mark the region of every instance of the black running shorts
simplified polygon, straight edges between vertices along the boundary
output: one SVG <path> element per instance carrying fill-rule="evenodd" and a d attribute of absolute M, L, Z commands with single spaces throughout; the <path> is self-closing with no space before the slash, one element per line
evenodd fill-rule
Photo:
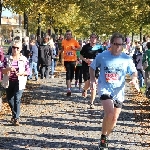
<path fill-rule="evenodd" d="M 112 99 L 114 103 L 114 107 L 117 108 L 122 108 L 123 102 L 120 102 L 116 100 L 113 100 L 113 97 L 111 95 L 103 94 L 102 96 L 101 94 L 100 100 L 103 100 Z"/>

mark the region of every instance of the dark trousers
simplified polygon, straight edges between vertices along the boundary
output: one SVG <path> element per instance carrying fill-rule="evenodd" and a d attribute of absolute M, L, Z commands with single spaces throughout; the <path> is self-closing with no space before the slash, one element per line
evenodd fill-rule
<path fill-rule="evenodd" d="M 74 78 L 74 73 L 75 69 L 76 61 L 64 61 L 64 65 L 66 69 L 66 80 L 71 80 L 71 82 Z"/>
<path fill-rule="evenodd" d="M 12 118 L 17 119 L 19 119 L 20 113 L 20 109 L 21 99 L 23 91 L 24 90 L 19 90 L 19 81 L 9 81 L 9 86 L 6 90 L 6 94 L 8 102 L 12 112 Z"/>
<path fill-rule="evenodd" d="M 41 71 L 41 79 L 43 79 L 45 77 L 47 80 L 49 78 L 50 66 L 51 65 L 47 66 L 49 65 L 41 65 L 41 69 L 40 67 Z"/>
<path fill-rule="evenodd" d="M 75 80 L 79 80 L 79 83 L 82 83 L 82 66 L 76 66 L 75 73 Z"/>

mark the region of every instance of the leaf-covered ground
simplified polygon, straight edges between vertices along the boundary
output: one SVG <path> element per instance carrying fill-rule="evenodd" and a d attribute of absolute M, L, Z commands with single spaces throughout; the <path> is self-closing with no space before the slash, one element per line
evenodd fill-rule
<path fill-rule="evenodd" d="M 81 94 L 73 85 L 72 90 L 72 97 L 66 97 L 66 91 L 64 69 L 65 68 L 57 68 L 58 71 L 63 71 L 63 73 L 57 73 L 56 78 L 45 81 L 32 81 L 28 82 L 27 87 L 23 95 L 21 109 L 20 127 L 15 127 L 10 124 L 11 113 L 7 103 L 4 96 L 3 108 L 0 114 L 0 149 L 5 150 L 50 150 L 70 150 L 74 149 L 85 150 L 97 150 L 97 147 L 100 136 L 101 125 L 103 116 L 103 111 L 97 95 L 95 102 L 95 109 L 90 111 L 88 103 L 90 98 L 90 93 L 86 99 L 82 98 Z M 126 82 L 126 99 L 124 103 L 123 109 L 118 120 L 118 124 L 109 138 L 109 143 L 110 149 L 115 150 L 135 150 L 133 149 L 142 150 L 148 150 L 150 146 L 150 105 L 149 100 L 145 98 L 143 94 L 138 94 L 134 88 L 130 86 Z"/>

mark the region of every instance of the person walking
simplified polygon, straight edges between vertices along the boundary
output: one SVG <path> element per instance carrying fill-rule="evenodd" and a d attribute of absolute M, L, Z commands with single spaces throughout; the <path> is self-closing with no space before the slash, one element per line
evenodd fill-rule
<path fill-rule="evenodd" d="M 29 53 L 30 57 L 29 55 L 30 70 L 30 75 L 28 76 L 28 80 L 32 79 L 32 76 L 34 70 L 35 79 L 37 82 L 38 78 L 38 70 L 37 69 L 38 65 L 37 67 L 38 63 L 38 49 L 36 45 L 36 40 L 34 39 L 33 38 L 30 42 L 30 55 Z"/>
<path fill-rule="evenodd" d="M 77 60 L 77 64 L 75 70 L 75 86 L 76 88 L 79 83 L 79 91 L 81 92 L 82 78 L 82 73 L 83 75 L 82 68 L 82 60 L 80 58 L 80 48 L 77 52 L 76 50 Z M 82 49 L 82 40 L 77 41 L 79 42 L 79 44 L 81 47 Z"/>
<path fill-rule="evenodd" d="M 54 73 L 55 71 L 57 58 L 56 49 L 55 42 L 54 44 L 53 38 L 50 38 L 48 45 L 49 45 L 52 52 L 52 56 L 51 65 L 50 69 L 52 70 L 50 72 L 51 78 L 54 78 Z"/>
<path fill-rule="evenodd" d="M 140 45 L 137 45 L 136 48 L 136 53 L 134 54 L 133 55 L 132 59 L 133 57 L 133 61 L 137 70 L 138 74 L 139 85 L 141 89 L 144 85 L 144 73 L 142 63 L 143 53 L 141 47 L 140 49 Z"/>
<path fill-rule="evenodd" d="M 19 41 L 14 41 L 12 47 L 12 55 L 7 55 L 4 59 L 4 63 L 2 71 L 3 75 L 2 85 L 5 89 L 6 87 L 6 96 L 10 107 L 12 112 L 12 116 L 11 121 L 13 124 L 13 125 L 17 126 L 19 125 L 20 111 L 21 98 L 26 85 L 27 77 L 28 76 L 30 71 L 29 64 L 27 58 L 20 53 L 21 50 L 20 47 L 22 43 Z"/>
<path fill-rule="evenodd" d="M 45 35 L 44 37 L 43 44 L 39 45 L 38 54 L 39 59 L 38 57 L 40 67 L 41 79 L 45 79 L 43 78 L 47 79 L 49 78 L 50 68 L 52 57 L 52 51 L 49 45 L 49 39 L 50 39 L 49 35 Z"/>
<path fill-rule="evenodd" d="M 117 121 L 118 118 L 123 104 L 124 98 L 125 80 L 126 74 L 130 74 L 132 78 L 132 79 L 129 84 L 132 84 L 136 86 L 138 83 L 137 75 L 137 71 L 135 66 L 131 57 L 126 54 L 122 52 L 123 46 L 123 36 L 119 33 L 114 33 L 110 39 L 111 49 L 110 51 L 105 51 L 102 53 L 97 55 L 93 62 L 91 63 L 89 71 L 90 71 L 90 85 L 91 89 L 95 89 L 97 84 L 97 82 L 95 78 L 95 71 L 97 67 L 100 68 L 100 74 L 98 80 L 98 92 L 100 99 L 102 105 L 104 110 L 104 116 L 102 124 L 102 133 L 100 139 L 100 143 L 98 147 L 101 150 L 102 150 L 107 147 L 108 147 L 108 137 L 116 125 Z"/>
<path fill-rule="evenodd" d="M 149 95 L 150 91 L 150 79 L 149 81 L 150 77 L 150 42 L 146 42 L 148 43 L 146 45 L 147 49 L 144 54 L 143 56 L 142 63 L 143 65 L 147 60 L 148 66 L 147 64 L 147 68 L 143 68 L 145 69 L 145 78 L 146 92 L 147 97 L 149 97 L 150 93 Z"/>

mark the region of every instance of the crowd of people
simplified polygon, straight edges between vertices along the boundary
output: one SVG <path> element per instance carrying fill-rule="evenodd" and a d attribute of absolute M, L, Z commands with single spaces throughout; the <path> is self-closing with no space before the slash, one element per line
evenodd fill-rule
<path fill-rule="evenodd" d="M 104 110 L 104 117 L 102 125 L 102 133 L 100 139 L 99 150 L 108 146 L 108 135 L 111 133 L 117 122 L 124 100 L 125 78 L 128 73 L 131 77 L 131 82 L 139 91 L 137 84 L 141 87 L 146 86 L 146 91 L 148 91 L 149 87 L 148 83 L 150 67 L 150 42 L 138 43 L 132 44 L 128 37 L 125 41 L 121 33 L 114 33 L 111 38 L 103 43 L 99 42 L 99 37 L 95 33 L 91 34 L 87 42 L 83 42 L 82 40 L 77 41 L 73 37 L 71 30 L 67 30 L 65 34 L 65 38 L 60 37 L 59 39 L 55 40 L 46 34 L 43 38 L 42 44 L 37 41 L 34 37 L 30 38 L 25 37 L 22 45 L 20 37 L 15 37 L 13 43 L 9 48 L 6 56 L 1 58 L 2 85 L 6 90 L 7 99 L 12 112 L 12 116 L 11 121 L 15 126 L 19 126 L 20 109 L 21 97 L 26 84 L 27 80 L 32 80 L 34 75 L 36 80 L 46 80 L 49 78 L 54 78 L 54 72 L 57 61 L 63 64 L 66 70 L 66 82 L 67 90 L 66 95 L 70 97 L 72 93 L 71 89 L 73 84 L 78 87 L 83 97 L 87 97 L 87 92 L 89 88 L 91 97 L 89 103 L 90 109 L 94 109 L 94 102 L 97 91 Z M 64 64 L 62 61 L 62 55 L 63 56 Z M 147 67 L 144 65 L 147 64 Z"/>

